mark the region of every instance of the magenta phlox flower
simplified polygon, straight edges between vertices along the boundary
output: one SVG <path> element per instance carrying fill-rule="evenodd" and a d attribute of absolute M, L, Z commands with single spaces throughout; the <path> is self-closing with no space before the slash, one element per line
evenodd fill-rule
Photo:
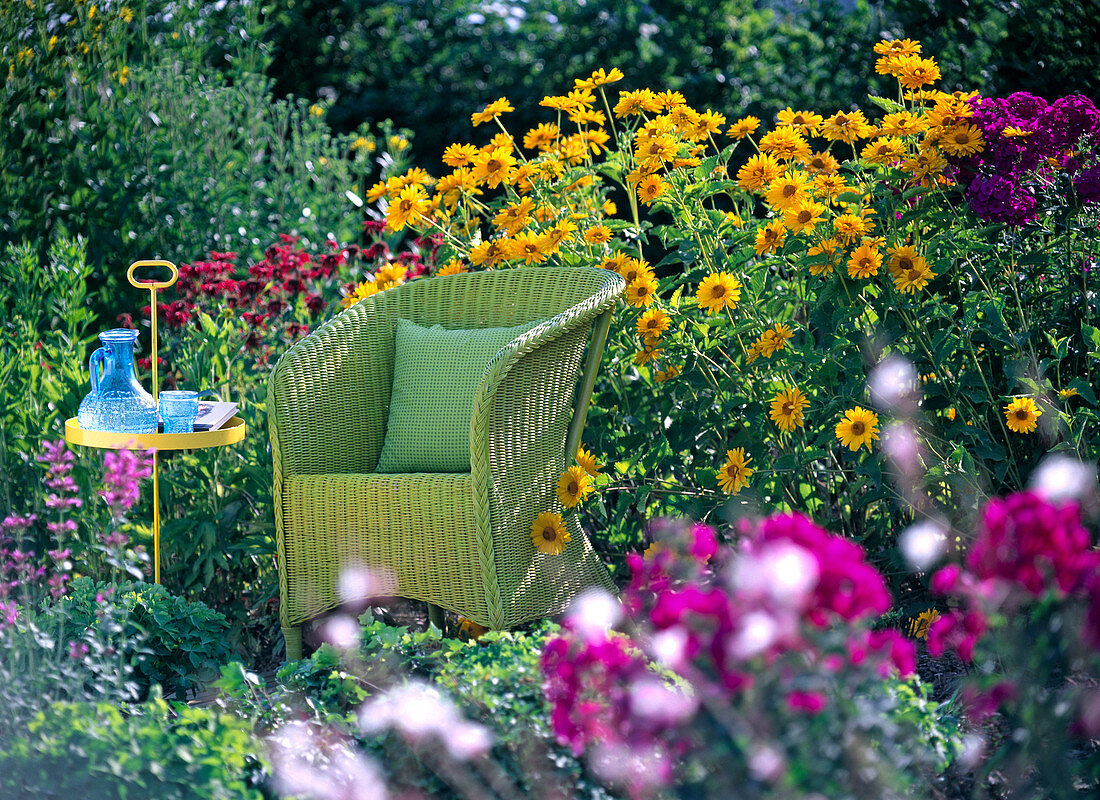
<path fill-rule="evenodd" d="M 815 715 L 821 712 L 826 706 L 826 698 L 823 693 L 815 691 L 806 691 L 798 690 L 787 693 L 786 700 L 787 706 L 792 710 L 802 712 L 809 715 Z"/>
<path fill-rule="evenodd" d="M 1021 492 L 1005 498 L 990 501 L 985 508 L 981 532 L 967 555 L 966 566 L 978 579 L 997 579 L 1016 584 L 1035 596 L 1054 588 L 1064 593 L 1073 593 L 1084 589 L 1086 580 L 1100 565 L 1097 554 L 1091 548 L 1091 536 L 1081 524 L 1079 507 L 1074 503 L 1056 505 L 1031 492 Z"/>

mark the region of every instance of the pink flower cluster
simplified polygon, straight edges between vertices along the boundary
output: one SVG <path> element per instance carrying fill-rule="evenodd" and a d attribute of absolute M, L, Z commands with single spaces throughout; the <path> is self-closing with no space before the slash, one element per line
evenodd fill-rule
<path fill-rule="evenodd" d="M 1035 598 L 1052 591 L 1063 597 L 1089 597 L 1100 612 L 1100 553 L 1093 549 L 1092 538 L 1082 523 L 1078 506 L 1074 503 L 1056 504 L 1033 492 L 1021 492 L 1002 499 L 993 499 L 985 507 L 979 532 L 966 557 L 965 569 L 957 565 L 945 566 L 934 575 L 931 584 L 932 591 L 958 600 L 960 606 L 936 620 L 930 628 L 928 638 L 930 652 L 938 657 L 945 649 L 955 650 L 966 662 L 972 659 L 975 647 L 988 627 L 988 613 L 1009 601 L 1017 602 L 1020 592 Z M 1100 643 L 1100 619 L 1099 615 L 1092 633 Z"/>
<path fill-rule="evenodd" d="M 622 597 L 631 637 L 591 625 L 591 609 L 582 609 L 565 620 L 565 633 L 549 642 L 543 656 L 546 694 L 552 706 L 552 723 L 557 738 L 575 751 L 649 752 L 649 772 L 629 775 L 628 787 L 636 795 L 669 779 L 676 754 L 689 746 L 688 726 L 702 703 L 736 704 L 765 675 L 782 675 L 777 702 L 797 714 L 821 714 L 842 670 L 864 670 L 870 675 L 911 674 L 915 667 L 914 645 L 895 631 L 871 631 L 867 625 L 891 606 L 882 575 L 866 562 L 862 548 L 818 527 L 800 514 L 784 514 L 742 526 L 739 548 L 718 547 L 713 529 L 700 525 L 680 528 L 661 538 L 649 557 L 627 556 L 632 578 Z M 655 662 L 674 672 L 691 687 L 689 693 L 657 678 L 650 666 Z"/>
<path fill-rule="evenodd" d="M 145 452 L 139 453 L 129 450 L 118 450 L 104 453 L 104 486 L 100 494 L 111 509 L 113 516 L 119 517 L 132 508 L 140 497 L 140 480 L 147 478 L 152 474 L 152 464 L 151 455 Z"/>
<path fill-rule="evenodd" d="M 1004 623 L 1031 614 L 1035 601 L 1042 599 L 1051 609 L 1078 605 L 1087 608 L 1081 629 L 1065 631 L 1064 636 L 1075 645 L 1100 651 L 1100 554 L 1089 531 L 1083 526 L 1078 504 L 1054 502 L 1034 492 L 1023 492 L 990 501 L 984 509 L 982 523 L 963 565 L 954 564 L 943 567 L 932 577 L 931 590 L 946 597 L 955 607 L 935 620 L 928 631 L 929 653 L 937 657 L 950 649 L 966 662 L 974 661 L 980 646 L 989 639 L 988 647 L 996 651 Z M 964 698 L 970 714 L 978 719 L 988 716 L 1004 703 L 1017 699 L 1017 687 L 1003 680 L 985 691 L 968 686 Z M 1088 726 L 1100 734 L 1100 724 Z M 1068 615 L 1067 620 L 1082 619 L 1077 615 Z"/>

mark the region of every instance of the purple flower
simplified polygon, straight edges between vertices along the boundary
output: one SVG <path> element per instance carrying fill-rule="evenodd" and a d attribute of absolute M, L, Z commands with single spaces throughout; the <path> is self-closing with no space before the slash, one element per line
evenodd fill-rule
<path fill-rule="evenodd" d="M 1074 181 L 1074 187 L 1082 203 L 1091 203 L 1100 202 L 1100 162 L 1076 174 Z"/>
<path fill-rule="evenodd" d="M 997 175 L 988 176 L 980 175 L 973 180 L 967 190 L 967 198 L 973 210 L 982 218 L 1005 222 L 1018 226 L 1035 218 L 1036 214 L 1036 201 L 1029 191 L 1007 178 Z"/>
<path fill-rule="evenodd" d="M 70 641 L 69 646 L 69 656 L 73 659 L 81 659 L 89 652 L 89 648 L 87 644 L 82 642 Z"/>
<path fill-rule="evenodd" d="M 136 503 L 140 496 L 139 480 L 151 476 L 152 464 L 150 456 L 144 452 L 139 455 L 130 450 L 108 451 L 104 457 L 104 488 L 100 493 L 110 507 L 118 516 L 128 510 Z"/>

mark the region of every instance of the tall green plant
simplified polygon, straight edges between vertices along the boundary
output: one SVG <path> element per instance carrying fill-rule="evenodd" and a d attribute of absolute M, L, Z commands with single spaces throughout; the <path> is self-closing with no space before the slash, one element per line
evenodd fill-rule
<path fill-rule="evenodd" d="M 85 386 L 84 355 L 94 337 L 86 287 L 91 272 L 83 241 L 61 240 L 50 243 L 45 263 L 40 263 L 34 244 L 27 243 L 6 247 L 0 255 L 0 397 L 0 498 L 6 508 L 39 511 L 45 498 L 37 494 L 39 472 L 34 463 L 44 440 L 60 437 L 65 419 L 75 414 Z"/>

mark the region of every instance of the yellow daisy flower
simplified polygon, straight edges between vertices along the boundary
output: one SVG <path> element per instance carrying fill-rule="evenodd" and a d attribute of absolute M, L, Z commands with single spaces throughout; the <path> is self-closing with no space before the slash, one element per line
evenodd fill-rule
<path fill-rule="evenodd" d="M 738 185 L 741 189 L 759 193 L 767 187 L 783 173 L 783 167 L 773 158 L 766 154 L 756 154 L 749 158 L 745 165 L 740 168 L 737 174 Z"/>
<path fill-rule="evenodd" d="M 436 272 L 436 276 L 446 276 L 456 274 L 465 273 L 467 269 L 466 265 L 460 260 L 456 259 L 452 259 L 440 267 Z"/>
<path fill-rule="evenodd" d="M 627 286 L 625 293 L 628 304 L 635 307 L 649 306 L 654 301 L 658 286 L 656 280 L 650 275 L 644 275 L 637 280 Z"/>
<path fill-rule="evenodd" d="M 725 134 L 735 139 L 741 139 L 751 135 L 757 130 L 760 124 L 760 120 L 753 116 L 746 116 L 736 122 L 728 128 Z"/>
<path fill-rule="evenodd" d="M 561 515 L 553 512 L 542 512 L 531 525 L 531 538 L 536 549 L 542 553 L 552 555 L 560 555 L 565 549 L 567 544 L 571 539 L 571 533 L 564 527 Z"/>
<path fill-rule="evenodd" d="M 480 152 L 474 157 L 473 166 L 474 178 L 480 183 L 485 183 L 491 188 L 495 188 L 507 179 L 516 162 L 509 148 L 501 147 L 491 149 L 486 152 Z"/>
<path fill-rule="evenodd" d="M 718 313 L 724 308 L 731 308 L 740 300 L 742 284 L 737 278 L 726 272 L 719 272 L 708 275 L 700 284 L 696 293 L 696 297 L 699 307 L 704 309 L 713 314 Z"/>
<path fill-rule="evenodd" d="M 583 238 L 588 242 L 594 244 L 603 244 L 611 240 L 612 234 L 610 229 L 603 225 L 596 225 L 586 229 L 583 233 Z"/>
<path fill-rule="evenodd" d="M 735 448 L 727 451 L 727 460 L 718 473 L 718 482 L 722 490 L 729 494 L 736 494 L 742 488 L 748 485 L 748 479 L 754 470 L 748 464 L 752 458 L 746 456 L 743 448 Z"/>
<path fill-rule="evenodd" d="M 401 231 L 408 225 L 414 225 L 421 221 L 430 208 L 430 203 L 423 190 L 419 185 L 409 185 L 402 189 L 396 202 L 390 204 L 386 212 L 387 228 L 396 231 Z"/>
<path fill-rule="evenodd" d="M 817 224 L 823 221 L 823 215 L 826 211 L 826 206 L 811 199 L 807 198 L 801 201 L 794 207 L 790 209 L 784 214 L 783 223 L 789 230 L 795 233 L 812 233 Z"/>
<path fill-rule="evenodd" d="M 801 160 L 810 156 L 811 151 L 808 143 L 794 127 L 782 126 L 766 134 L 760 139 L 759 146 L 760 150 L 782 160 Z"/>
<path fill-rule="evenodd" d="M 804 131 L 805 135 L 812 136 L 816 135 L 817 130 L 823 121 L 823 116 L 810 111 L 793 111 L 789 106 L 784 110 L 777 113 L 777 121 L 780 125 L 784 125 Z"/>
<path fill-rule="evenodd" d="M 943 151 L 952 156 L 959 157 L 972 155 L 986 149 L 982 131 L 978 128 L 968 123 L 964 123 L 948 130 L 939 137 L 939 144 Z"/>
<path fill-rule="evenodd" d="M 669 329 L 671 322 L 669 315 L 662 309 L 658 308 L 654 308 L 643 313 L 638 319 L 636 323 L 636 329 L 639 335 L 647 337 L 659 337 L 661 333 Z"/>
<path fill-rule="evenodd" d="M 673 364 L 666 369 L 657 371 L 654 375 L 655 380 L 659 383 L 662 383 L 678 376 L 682 371 L 682 365 Z"/>
<path fill-rule="evenodd" d="M 557 497 L 565 508 L 572 508 L 582 501 L 592 490 L 591 478 L 582 466 L 571 466 L 560 476 L 557 486 Z"/>
<path fill-rule="evenodd" d="M 757 229 L 754 241 L 754 249 L 757 255 L 765 255 L 778 249 L 783 245 L 787 233 L 783 221 L 776 219 Z"/>
<path fill-rule="evenodd" d="M 839 161 L 830 153 L 826 151 L 821 151 L 815 153 L 808 158 L 803 160 L 803 164 L 807 170 L 812 175 L 831 175 L 836 173 L 839 169 Z"/>
<path fill-rule="evenodd" d="M 503 113 L 515 111 L 506 98 L 500 98 L 488 104 L 482 111 L 471 114 L 471 122 L 475 127 L 483 123 L 491 121 L 495 117 Z"/>
<path fill-rule="evenodd" d="M 855 242 L 871 231 L 872 224 L 859 215 L 848 213 L 837 216 L 833 221 L 834 229 L 839 239 L 848 244 Z"/>
<path fill-rule="evenodd" d="M 807 256 L 824 255 L 825 259 L 822 263 L 809 263 L 809 271 L 813 275 L 831 274 L 836 267 L 841 263 L 844 253 L 843 249 L 839 241 L 834 238 L 829 238 L 808 249 Z"/>
<path fill-rule="evenodd" d="M 916 55 L 908 55 L 895 58 L 893 72 L 897 77 L 902 86 L 907 89 L 916 90 L 925 85 L 933 83 L 941 78 L 940 69 L 933 58 L 922 58 Z"/>
<path fill-rule="evenodd" d="M 636 190 L 639 199 L 647 205 L 651 205 L 655 199 L 661 196 L 666 192 L 668 185 L 660 175 L 652 174 L 643 179 L 638 185 Z"/>
<path fill-rule="evenodd" d="M 797 170 L 791 170 L 772 181 L 768 188 L 765 196 L 768 203 L 779 211 L 786 211 L 795 207 L 803 200 L 807 198 L 809 193 L 808 178 L 805 174 Z"/>
<path fill-rule="evenodd" d="M 1021 397 L 1014 400 L 1004 408 L 1008 428 L 1014 432 L 1024 434 L 1033 432 L 1037 426 L 1037 419 L 1043 412 L 1031 398 Z"/>
<path fill-rule="evenodd" d="M 865 279 L 877 275 L 882 262 L 882 256 L 878 249 L 865 241 L 853 252 L 847 264 L 849 277 L 856 279 Z"/>
<path fill-rule="evenodd" d="M 809 404 L 805 396 L 798 388 L 781 389 L 771 401 L 769 416 L 783 432 L 791 432 L 794 428 L 804 426 L 804 408 Z"/>
<path fill-rule="evenodd" d="M 589 476 L 594 477 L 600 474 L 600 470 L 602 466 L 591 452 L 582 446 L 579 447 L 575 457 L 577 464 L 582 467 Z"/>
<path fill-rule="evenodd" d="M 857 406 L 845 412 L 845 418 L 836 425 L 835 432 L 836 436 L 844 446 L 848 447 L 854 452 L 865 444 L 870 450 L 871 442 L 879 438 L 877 430 L 877 415 L 873 412 Z"/>

